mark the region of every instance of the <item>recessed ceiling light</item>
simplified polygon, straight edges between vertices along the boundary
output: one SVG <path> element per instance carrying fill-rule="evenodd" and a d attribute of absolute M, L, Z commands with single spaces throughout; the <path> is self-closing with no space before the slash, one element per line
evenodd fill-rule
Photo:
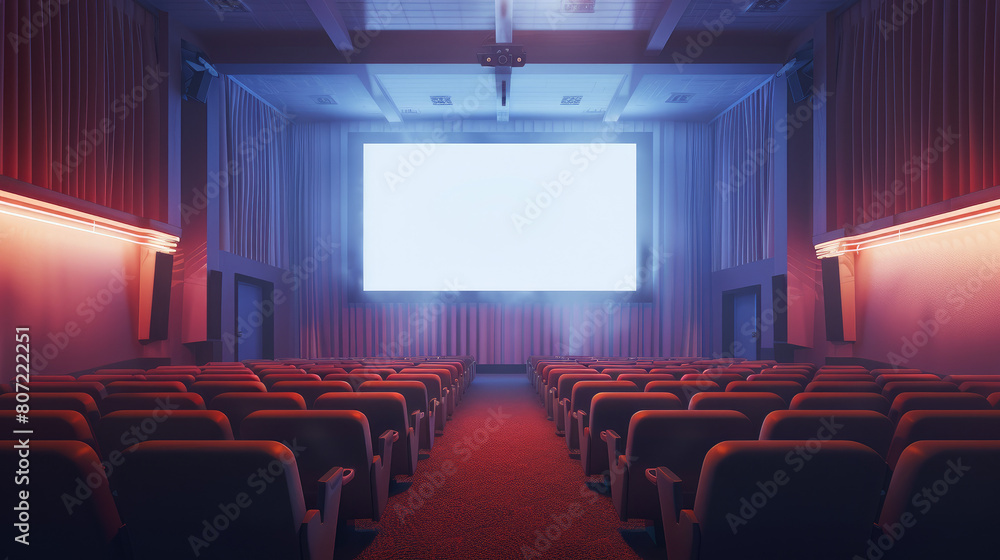
<path fill-rule="evenodd" d="M 206 0 L 207 3 L 214 9 L 219 12 L 235 13 L 238 12 L 247 13 L 251 11 L 242 0 Z"/>
<path fill-rule="evenodd" d="M 453 105 L 452 101 L 451 96 L 430 96 L 431 101 L 432 105 L 439 106 L 449 106 Z"/>
<path fill-rule="evenodd" d="M 582 100 L 582 96 L 563 96 L 560 105 L 580 105 Z"/>
<path fill-rule="evenodd" d="M 754 0 L 748 4 L 745 10 L 747 12 L 759 12 L 770 13 L 779 11 L 787 2 L 787 0 Z"/>
<path fill-rule="evenodd" d="M 567 13 L 594 13 L 596 1 L 592 0 L 563 0 L 561 8 L 562 12 Z"/>
<path fill-rule="evenodd" d="M 332 97 L 328 96 L 319 96 L 315 98 L 316 103 L 322 105 L 336 105 L 337 103 Z"/>
<path fill-rule="evenodd" d="M 693 98 L 694 94 L 690 93 L 671 93 L 664 102 L 669 103 L 688 103 Z"/>

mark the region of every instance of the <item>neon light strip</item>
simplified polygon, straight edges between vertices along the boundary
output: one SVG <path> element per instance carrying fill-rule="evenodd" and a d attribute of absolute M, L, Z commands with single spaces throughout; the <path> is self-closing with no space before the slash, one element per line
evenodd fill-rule
<path fill-rule="evenodd" d="M 966 229 L 977 226 L 1000 222 L 1000 201 L 995 201 L 907 224 L 885 228 L 876 231 L 822 243 L 815 246 L 818 258 L 829 258 L 853 252 L 857 253 L 861 251 L 886 246 L 905 241 L 921 239 L 932 236 Z"/>
<path fill-rule="evenodd" d="M 167 253 L 175 253 L 179 237 L 157 231 L 137 227 L 112 220 L 89 215 L 85 213 L 62 208 L 8 193 L 1 193 L 4 197 L 30 201 L 30 204 L 0 200 L 0 205 L 8 208 L 0 208 L 0 214 L 8 215 L 82 232 L 94 234 L 150 248 Z M 57 211 L 33 207 L 29 204 L 45 205 Z M 65 211 L 68 215 L 59 213 L 59 211 Z"/>

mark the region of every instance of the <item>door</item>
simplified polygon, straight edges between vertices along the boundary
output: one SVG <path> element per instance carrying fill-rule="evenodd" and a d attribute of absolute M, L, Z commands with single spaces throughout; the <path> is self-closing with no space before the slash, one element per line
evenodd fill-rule
<path fill-rule="evenodd" d="M 267 309 L 264 305 L 264 288 L 259 284 L 243 280 L 237 279 L 237 296 L 236 339 L 235 360 L 259 359 L 264 358 L 265 324 L 274 317 L 265 317 L 261 310 Z"/>
<path fill-rule="evenodd" d="M 760 323 L 761 285 L 747 287 L 723 292 L 723 356 L 752 360 L 759 359 L 761 334 Z"/>

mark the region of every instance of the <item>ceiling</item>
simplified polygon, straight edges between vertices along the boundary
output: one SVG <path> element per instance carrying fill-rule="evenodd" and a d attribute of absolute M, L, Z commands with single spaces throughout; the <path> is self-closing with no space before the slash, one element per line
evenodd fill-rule
<path fill-rule="evenodd" d="M 499 116 L 509 111 L 509 119 L 643 119 L 709 121 L 770 78 L 786 62 L 797 39 L 828 12 L 844 8 L 855 0 L 790 0 L 776 13 L 751 13 L 741 9 L 746 0 L 594 0 L 592 13 L 570 13 L 562 5 L 583 0 L 243 0 L 248 12 L 220 11 L 211 0 L 144 0 L 163 12 L 223 71 L 278 108 L 300 119 L 376 120 L 401 121 L 453 118 L 505 120 Z M 478 66 L 474 52 L 505 25 L 513 30 L 512 42 L 524 45 L 529 63 L 504 79 L 510 95 L 505 111 L 498 110 L 499 89 L 492 69 Z M 709 38 L 707 47 L 696 51 L 689 48 L 695 40 Z M 676 94 L 691 94 L 681 103 L 666 102 Z M 506 2 L 505 12 L 497 4 Z"/>

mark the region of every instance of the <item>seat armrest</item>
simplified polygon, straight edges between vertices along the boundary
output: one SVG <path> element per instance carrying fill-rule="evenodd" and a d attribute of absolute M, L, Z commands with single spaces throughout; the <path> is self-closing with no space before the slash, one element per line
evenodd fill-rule
<path fill-rule="evenodd" d="M 399 433 L 394 430 L 387 430 L 379 436 L 377 454 L 385 458 L 387 455 L 387 451 L 391 454 L 392 443 L 396 442 L 399 438 Z"/>
<path fill-rule="evenodd" d="M 420 423 L 423 417 L 424 413 L 418 410 L 414 411 L 410 414 L 410 427 L 415 427 L 413 428 L 419 429 Z"/>
<path fill-rule="evenodd" d="M 589 427 L 589 420 L 588 413 L 583 410 L 578 410 L 573 413 L 575 418 L 580 422 L 581 433 L 582 435 L 582 429 Z"/>
<path fill-rule="evenodd" d="M 646 470 L 646 478 L 656 486 L 658 491 L 661 510 L 664 514 L 665 518 L 674 524 L 678 523 L 681 510 L 681 479 L 666 467 L 658 467 L 658 468 Z M 666 513 L 670 513 L 668 518 Z"/>
<path fill-rule="evenodd" d="M 614 479 L 617 474 L 618 458 L 622 452 L 619 448 L 621 444 L 621 437 L 613 430 L 609 429 L 600 433 L 601 440 L 607 444 L 608 465 L 611 470 L 611 478 Z"/>
<path fill-rule="evenodd" d="M 343 484 L 353 478 L 353 470 L 339 467 L 333 467 L 322 476 L 318 482 L 319 500 L 319 510 L 320 518 L 323 523 L 327 522 L 331 513 L 335 516 L 339 510 L 341 493 Z M 349 471 L 349 478 L 346 477 Z"/>

